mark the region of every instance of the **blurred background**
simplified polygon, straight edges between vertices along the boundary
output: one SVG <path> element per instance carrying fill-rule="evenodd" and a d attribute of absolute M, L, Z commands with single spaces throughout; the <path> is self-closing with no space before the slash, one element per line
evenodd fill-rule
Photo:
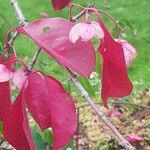
<path fill-rule="evenodd" d="M 97 0 L 95 5 L 97 8 L 107 12 L 113 16 L 125 30 L 123 38 L 128 40 L 137 50 L 138 54 L 132 65 L 128 70 L 130 79 L 131 79 L 134 85 L 134 89 L 132 95 L 128 97 L 114 101 L 110 101 L 110 105 L 113 109 L 107 114 L 118 129 L 129 140 L 135 139 L 133 143 L 138 150 L 149 150 L 150 148 L 150 84 L 150 36 L 149 32 L 150 28 L 150 1 L 148 0 L 140 1 L 142 0 L 117 0 L 113 1 L 107 0 Z M 121 149 L 120 145 L 115 141 L 112 135 L 100 122 L 92 110 L 88 106 L 79 108 L 80 122 L 78 132 L 78 136 L 75 136 L 75 138 L 66 149 L 70 150 L 71 149 L 100 150 L 115 150 Z M 60 17 L 69 18 L 69 9 L 67 8 L 61 11 L 57 12 L 54 11 L 49 0 L 18 0 L 21 8 L 28 22 L 42 18 L 41 13 L 47 13 L 51 17 Z M 43 52 L 41 52 L 38 60 L 34 68 L 42 71 L 50 75 L 54 76 L 63 83 L 65 87 L 72 95 L 74 99 L 78 99 L 77 105 L 79 107 L 84 104 L 84 100 L 80 97 L 78 92 L 69 81 L 63 70 L 55 61 Z M 14 28 L 18 26 L 18 21 L 12 8 L 9 0 L 0 0 L 0 45 L 2 48 L 3 42 L 3 34 L 10 28 Z M 95 102 L 100 103 L 99 106 L 106 111 L 102 106 L 102 102 L 100 99 L 100 81 L 101 59 L 99 55 L 97 55 L 97 64 L 94 72 L 89 80 L 89 81 L 82 77 L 78 77 L 83 85 L 90 94 Z M 15 44 L 18 56 L 26 62 L 30 62 L 32 57 L 35 52 L 36 46 L 31 40 L 23 36 L 16 39 Z M 117 30 L 116 28 L 109 19 L 102 15 L 104 21 L 115 37 L 117 36 Z M 92 2 L 92 0 L 74 0 L 75 3 L 79 3 L 83 6 L 86 6 Z M 43 140 L 43 134 L 36 126 L 35 130 Z M 73 14 L 76 15 L 81 9 L 74 9 Z M 47 144 L 51 144 L 51 141 L 43 141 Z M 120 115 L 116 115 L 116 113 L 120 113 Z M 48 134 L 49 138 L 52 134 Z M 5 16 L 6 20 L 2 18 Z M 132 137 L 134 133 L 136 136 Z M 138 136 L 138 138 L 134 137 Z"/>

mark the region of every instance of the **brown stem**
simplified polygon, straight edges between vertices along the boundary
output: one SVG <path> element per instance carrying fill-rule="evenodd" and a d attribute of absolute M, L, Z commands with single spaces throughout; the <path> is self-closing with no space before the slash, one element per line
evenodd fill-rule
<path fill-rule="evenodd" d="M 84 7 L 82 6 L 74 3 L 72 4 L 71 9 L 70 16 L 72 15 L 71 14 L 73 6 L 75 6 L 79 7 L 83 9 L 79 14 L 73 17 L 70 17 L 70 19 L 70 20 L 75 22 L 76 20 L 80 18 L 84 15 L 85 15 L 86 11 L 84 10 L 88 9 L 90 11 L 88 12 L 93 12 L 92 9 L 93 5 L 94 7 L 95 1 L 94 3 L 89 5 L 90 6 Z M 109 18 L 120 30 L 120 35 L 118 36 L 121 36 L 124 31 L 124 28 L 117 22 L 119 21 L 117 21 L 108 13 L 102 10 L 97 10 L 98 12 L 103 14 Z"/>
<path fill-rule="evenodd" d="M 33 57 L 31 62 L 30 63 L 28 67 L 29 70 L 32 70 L 36 62 L 41 51 L 41 48 L 38 47 Z"/>
<path fill-rule="evenodd" d="M 81 108 L 77 108 L 77 121 L 78 121 L 76 133 L 76 150 L 80 149 L 79 148 L 79 130 L 80 120 L 79 122 L 80 116 L 80 110 L 79 109 Z"/>
<path fill-rule="evenodd" d="M 108 13 L 104 11 L 100 10 L 97 11 L 105 15 L 111 20 L 112 20 L 113 23 L 119 28 L 120 28 L 121 32 L 125 31 L 124 30 L 122 26 L 117 22 L 119 21 L 117 21 Z"/>
<path fill-rule="evenodd" d="M 102 109 L 98 108 L 91 98 L 88 93 L 83 87 L 76 76 L 77 75 L 75 75 L 68 69 L 65 70 L 67 71 L 70 78 L 72 82 L 79 91 L 82 96 L 86 101 L 89 104 L 99 117 L 99 118 L 112 132 L 113 134 L 114 132 L 114 135 L 125 149 L 128 150 L 134 150 L 134 146 L 133 148 L 132 145 L 124 138 L 123 137 L 120 133 L 115 127 L 109 120 L 101 110 Z"/>
<path fill-rule="evenodd" d="M 143 108 L 150 109 L 150 106 L 146 105 L 134 104 L 135 103 L 124 102 L 120 100 L 116 100 L 118 101 L 109 102 L 107 102 L 111 104 L 124 105 L 131 105 L 133 107 L 139 108 Z M 77 107 L 80 108 L 78 109 L 90 106 L 89 104 L 85 104 Z M 95 103 L 96 105 L 100 104 L 104 104 L 101 102 L 97 103 Z"/>
<path fill-rule="evenodd" d="M 85 15 L 86 12 L 84 7 L 80 7 L 83 9 L 80 13 L 75 16 L 72 17 L 71 15 L 72 13 L 72 8 L 75 4 L 74 3 L 71 7 L 70 17 L 70 21 L 77 22 L 75 21 L 79 19 L 84 15 Z M 88 6 L 87 7 L 87 8 L 91 8 L 95 5 L 91 4 Z M 78 4 L 78 6 L 79 6 L 79 5 Z"/>
<path fill-rule="evenodd" d="M 3 50 L 4 50 L 10 47 L 10 45 L 12 45 L 15 40 L 19 34 L 20 33 L 15 33 L 11 38 L 5 45 L 3 48 Z"/>

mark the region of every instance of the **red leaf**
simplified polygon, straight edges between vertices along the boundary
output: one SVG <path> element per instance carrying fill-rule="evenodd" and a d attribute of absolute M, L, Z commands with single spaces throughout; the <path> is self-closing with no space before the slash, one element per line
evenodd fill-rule
<path fill-rule="evenodd" d="M 54 9 L 56 10 L 60 10 L 67 6 L 71 1 L 72 0 L 52 0 L 52 4 Z"/>
<path fill-rule="evenodd" d="M 2 57 L 0 57 L 0 64 L 3 62 Z"/>
<path fill-rule="evenodd" d="M 17 98 L 15 102 L 9 107 L 5 113 L 4 118 L 4 129 L 3 134 L 7 141 L 17 150 L 35 150 L 34 144 L 32 138 L 29 126 L 26 114 L 25 105 L 23 101 L 22 100 L 22 93 L 20 93 L 20 94 Z"/>
<path fill-rule="evenodd" d="M 107 101 L 109 97 L 122 97 L 126 96 L 130 94 L 132 90 L 132 84 L 128 78 L 125 61 L 123 50 L 122 46 L 119 43 L 115 42 L 105 26 L 102 20 L 99 17 L 99 22 L 104 32 L 104 39 L 103 39 L 99 48 L 99 52 L 102 54 L 103 60 L 103 65 L 102 84 L 102 93 L 101 95 L 104 102 L 104 104 L 107 108 Z"/>
<path fill-rule="evenodd" d="M 72 69 L 84 76 L 89 77 L 95 66 L 95 51 L 90 41 L 86 43 L 80 40 L 78 41 L 74 44 L 70 42 L 69 37 L 69 33 L 74 24 L 74 23 L 71 22 L 64 19 L 58 18 L 54 18 L 52 19 L 43 19 L 35 21 L 31 23 L 26 26 L 17 28 L 17 31 L 23 33 L 28 36 L 32 38 L 33 42 L 34 41 L 43 49 L 50 55 L 54 57 L 58 62 L 64 66 Z"/>
<path fill-rule="evenodd" d="M 14 55 L 9 55 L 7 59 L 4 63 L 6 67 L 11 68 L 14 63 L 18 60 L 16 56 Z"/>
<path fill-rule="evenodd" d="M 126 136 L 125 135 L 125 139 L 131 143 L 133 143 L 137 144 L 143 141 L 143 138 L 135 134 L 131 134 Z"/>
<path fill-rule="evenodd" d="M 52 127 L 54 136 L 54 141 L 53 145 L 54 149 L 57 149 L 63 147 L 68 144 L 70 139 L 75 133 L 77 123 L 75 109 L 74 103 L 71 99 L 69 94 L 65 91 L 62 85 L 58 81 L 53 78 L 49 76 L 40 75 L 40 74 L 36 72 L 33 72 L 29 75 L 28 80 L 28 85 L 25 92 L 26 102 L 29 109 L 34 118 L 41 128 L 43 130 L 49 127 Z"/>
<path fill-rule="evenodd" d="M 18 60 L 16 56 L 12 54 L 13 55 L 9 55 L 6 60 L 3 60 L 5 59 L 0 56 L 0 64 L 4 64 L 6 67 L 10 69 L 13 64 Z"/>
<path fill-rule="evenodd" d="M 27 106 L 33 117 L 39 125 L 42 130 L 43 130 L 51 126 L 51 105 L 49 95 L 49 91 L 48 91 L 46 83 L 45 78 L 42 78 L 39 74 L 35 72 L 34 74 L 33 72 L 29 75 L 28 80 L 28 85 L 25 91 L 25 100 L 27 104 Z M 53 90 L 53 85 L 52 88 Z"/>
<path fill-rule="evenodd" d="M 0 65 L 0 84 L 2 82 L 6 82 L 12 79 L 13 75 L 13 73 L 9 70 L 11 69 L 8 69 L 5 65 L 1 64 Z"/>
<path fill-rule="evenodd" d="M 6 111 L 7 107 L 9 107 L 11 103 L 10 102 L 10 91 L 9 82 L 3 82 L 5 83 L 0 83 L 0 121 L 3 121 L 3 116 Z"/>

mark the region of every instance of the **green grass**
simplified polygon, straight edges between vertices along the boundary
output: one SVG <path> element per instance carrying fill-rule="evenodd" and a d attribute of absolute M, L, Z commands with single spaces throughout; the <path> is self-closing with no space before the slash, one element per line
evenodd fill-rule
<path fill-rule="evenodd" d="M 129 40 L 136 48 L 138 52 L 138 56 L 129 70 L 130 77 L 133 81 L 137 88 L 143 88 L 150 87 L 150 37 L 149 30 L 150 24 L 149 19 L 150 9 L 149 0 L 139 1 L 141 0 L 117 0 L 113 1 L 105 0 L 97 0 L 96 5 L 99 9 L 105 10 L 109 12 L 115 18 L 120 21 L 120 22 L 126 29 L 125 38 Z M 40 19 L 40 12 L 46 12 L 52 17 L 56 17 L 56 16 L 69 18 L 69 12 L 67 8 L 62 11 L 58 12 L 54 12 L 50 4 L 49 0 L 29 0 L 31 1 L 25 0 L 18 0 L 25 16 L 29 22 L 36 19 Z M 56 75 L 58 79 L 62 81 L 66 81 L 66 77 L 63 72 L 59 65 L 50 59 L 42 52 L 35 68 L 43 71 L 51 75 Z M 18 55 L 22 58 L 26 56 L 31 58 L 34 53 L 36 47 L 31 41 L 23 36 L 16 40 L 15 44 L 17 48 Z M 12 28 L 16 27 L 18 24 L 16 17 L 13 10 L 10 5 L 9 0 L 0 0 L 0 12 L 6 16 L 10 23 Z M 87 3 L 91 2 L 91 0 L 84 0 L 84 2 L 80 0 L 81 2 L 82 5 L 86 6 L 86 2 Z M 73 0 L 78 3 L 79 0 Z M 75 14 L 77 13 L 77 9 L 74 13 Z M 105 19 L 108 24 L 108 19 Z M 1 19 L 0 22 L 1 25 Z"/>

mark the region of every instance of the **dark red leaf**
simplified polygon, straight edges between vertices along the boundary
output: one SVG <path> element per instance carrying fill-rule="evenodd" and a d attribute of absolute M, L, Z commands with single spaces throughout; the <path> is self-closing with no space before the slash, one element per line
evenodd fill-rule
<path fill-rule="evenodd" d="M 4 62 L 2 61 L 2 57 L 0 57 L 0 63 Z"/>
<path fill-rule="evenodd" d="M 12 65 L 18 60 L 16 56 L 14 55 L 9 55 L 7 59 L 4 63 L 7 68 L 11 68 Z"/>
<path fill-rule="evenodd" d="M 28 85 L 25 92 L 26 102 L 30 112 L 37 123 L 38 123 L 42 130 L 52 126 L 54 138 L 53 148 L 56 149 L 63 147 L 67 144 L 68 144 L 70 139 L 75 133 L 77 123 L 75 109 L 74 103 L 71 99 L 69 94 L 65 91 L 62 85 L 55 79 L 53 77 L 41 75 L 42 74 L 35 72 L 33 72 L 29 75 L 28 80 Z"/>
<path fill-rule="evenodd" d="M 39 125 L 42 130 L 43 130 L 51 126 L 51 106 L 49 94 L 49 91 L 48 91 L 45 79 L 45 76 L 43 79 L 38 73 L 34 72 L 36 73 L 31 73 L 28 78 L 28 85 L 25 91 L 25 100 L 27 104 L 27 106 L 33 117 Z M 53 90 L 53 85 L 52 88 Z"/>
<path fill-rule="evenodd" d="M 52 4 L 54 9 L 56 10 L 60 10 L 67 6 L 71 1 L 72 0 L 52 0 Z"/>
<path fill-rule="evenodd" d="M 32 38 L 36 43 L 50 55 L 54 57 L 58 62 L 64 66 L 72 69 L 84 76 L 89 77 L 95 66 L 95 51 L 91 42 L 86 42 L 86 43 L 80 40 L 78 41 L 74 44 L 70 42 L 69 37 L 69 33 L 71 28 L 73 27 L 74 23 L 71 22 L 64 19 L 58 18 L 49 19 L 45 18 L 47 19 L 43 19 L 35 21 L 31 23 L 26 26 L 17 28 L 17 31 L 23 33 L 28 36 Z"/>
<path fill-rule="evenodd" d="M 18 60 L 16 56 L 12 54 L 13 55 L 9 55 L 7 59 L 5 61 L 3 57 L 3 60 L 1 56 L 0 58 L 0 64 L 4 64 L 6 67 L 10 69 L 13 64 Z"/>
<path fill-rule="evenodd" d="M 10 100 L 10 89 L 9 82 L 3 82 L 5 83 L 0 83 L 0 121 L 3 121 L 3 116 L 6 111 L 7 107 L 10 107 L 10 103 L 11 105 Z"/>
<path fill-rule="evenodd" d="M 22 93 L 20 93 L 20 94 L 17 98 L 15 102 L 8 108 L 4 115 L 4 125 L 3 134 L 6 140 L 17 150 L 35 150 L 34 144 L 32 138 L 30 130 L 29 125 L 26 114 L 25 105 L 22 99 Z"/>
<path fill-rule="evenodd" d="M 109 97 L 122 97 L 126 96 L 130 94 L 132 90 L 132 84 L 128 78 L 125 61 L 123 50 L 122 46 L 118 43 L 114 41 L 110 33 L 109 33 L 102 20 L 99 17 L 99 22 L 103 30 L 105 35 L 103 39 L 99 48 L 99 51 L 102 55 L 103 59 L 103 63 L 102 82 L 102 93 L 101 95 L 104 102 L 104 104 L 107 108 L 107 101 Z"/>

